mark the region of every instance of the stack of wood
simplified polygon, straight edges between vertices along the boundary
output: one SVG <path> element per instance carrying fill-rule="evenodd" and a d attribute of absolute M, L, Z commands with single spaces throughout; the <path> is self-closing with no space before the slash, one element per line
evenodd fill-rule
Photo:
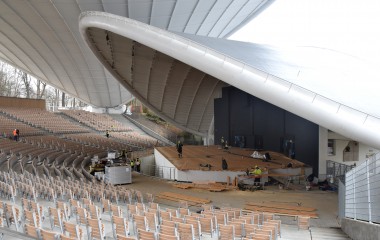
<path fill-rule="evenodd" d="M 244 209 L 257 212 L 264 212 L 273 213 L 277 215 L 292 216 L 304 216 L 312 218 L 318 218 L 318 214 L 316 213 L 317 209 L 309 207 L 297 206 L 287 204 L 279 203 L 256 203 L 250 202 L 245 205 Z"/>
<path fill-rule="evenodd" d="M 232 189 L 234 189 L 237 187 L 231 186 L 225 185 L 225 184 L 212 181 L 206 181 L 202 182 L 185 183 L 181 183 L 172 185 L 178 188 L 185 189 L 193 188 L 200 189 L 204 189 L 213 192 L 219 192 Z"/>
<path fill-rule="evenodd" d="M 194 206 L 206 204 L 211 202 L 211 200 L 207 199 L 199 198 L 192 196 L 185 195 L 177 193 L 169 192 L 162 192 L 155 196 L 155 199 L 162 199 L 176 202 L 180 202 L 185 201 L 187 202 L 189 206 Z"/>

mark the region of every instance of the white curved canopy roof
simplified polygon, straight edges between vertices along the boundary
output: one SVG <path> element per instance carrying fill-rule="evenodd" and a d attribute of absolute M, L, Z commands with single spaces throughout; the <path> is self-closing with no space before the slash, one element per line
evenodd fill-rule
<path fill-rule="evenodd" d="M 180 1 L 174 0 L 38 0 L 22 1 L 18 0 L 0 0 L 0 58 L 9 63 L 29 73 L 39 79 L 61 90 L 90 104 L 100 107 L 114 107 L 131 99 L 131 94 L 114 79 L 103 67 L 88 48 L 80 35 L 78 27 L 78 16 L 85 11 L 97 11 L 106 12 L 126 17 L 161 28 L 179 32 L 215 37 L 226 37 L 235 31 L 269 5 L 274 0 L 209 0 L 205 1 L 193 0 Z"/>
<path fill-rule="evenodd" d="M 99 12 L 90 12 L 81 14 L 80 27 L 83 36 L 94 53 L 107 69 L 127 88 L 135 95 L 163 117 L 192 131 L 205 135 L 213 115 L 213 98 L 219 96 L 221 87 L 229 84 L 300 116 L 345 136 L 378 148 L 380 147 L 380 122 L 378 111 L 367 107 L 363 104 L 334 95 L 334 91 L 325 91 L 326 85 L 333 77 L 326 62 L 338 59 L 345 61 L 346 66 L 336 70 L 337 72 L 347 71 L 357 63 L 348 58 L 337 53 L 320 51 L 316 49 L 298 49 L 298 51 L 282 51 L 266 46 L 220 39 L 168 32 L 133 20 Z M 315 72 L 322 79 L 319 87 L 315 80 Z M 375 100 L 372 92 L 368 100 Z M 306 52 L 307 58 L 299 52 Z M 321 57 L 318 64 L 315 58 Z M 314 59 L 313 63 L 307 59 Z"/>

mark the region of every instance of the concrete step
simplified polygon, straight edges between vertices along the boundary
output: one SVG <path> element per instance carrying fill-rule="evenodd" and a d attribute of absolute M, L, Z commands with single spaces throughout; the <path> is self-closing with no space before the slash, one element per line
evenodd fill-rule
<path fill-rule="evenodd" d="M 315 240 L 346 240 L 351 239 L 339 228 L 318 228 L 312 227 L 310 230 L 312 239 Z"/>
<path fill-rule="evenodd" d="M 297 226 L 296 225 L 292 225 L 282 224 L 281 227 L 281 238 L 278 239 L 281 240 L 311 240 L 311 238 L 310 231 L 301 229 L 299 230 Z"/>

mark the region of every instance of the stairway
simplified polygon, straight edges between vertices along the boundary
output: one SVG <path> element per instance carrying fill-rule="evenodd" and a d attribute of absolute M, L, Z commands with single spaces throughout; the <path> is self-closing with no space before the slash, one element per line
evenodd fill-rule
<path fill-rule="evenodd" d="M 147 135 L 146 133 L 133 123 L 126 118 L 121 114 L 107 114 L 110 116 L 115 120 L 131 128 L 133 131 L 142 135 Z"/>

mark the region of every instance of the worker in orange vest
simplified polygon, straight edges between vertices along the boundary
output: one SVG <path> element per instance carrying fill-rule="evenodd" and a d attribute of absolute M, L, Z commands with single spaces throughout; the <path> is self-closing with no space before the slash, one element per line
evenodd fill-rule
<path fill-rule="evenodd" d="M 15 128 L 13 131 L 13 138 L 16 142 L 17 140 L 17 131 Z"/>

